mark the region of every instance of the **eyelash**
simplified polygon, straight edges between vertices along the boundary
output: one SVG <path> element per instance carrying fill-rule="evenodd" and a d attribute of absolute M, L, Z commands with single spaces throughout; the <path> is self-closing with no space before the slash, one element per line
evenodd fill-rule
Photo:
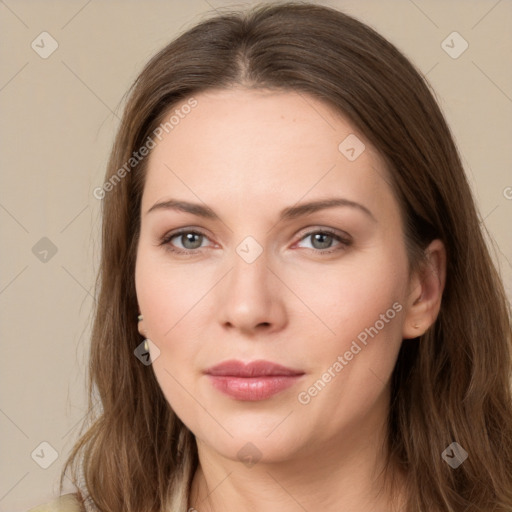
<path fill-rule="evenodd" d="M 159 246 L 164 246 L 164 249 L 172 253 L 188 256 L 198 255 L 200 249 L 189 250 L 177 249 L 170 244 L 171 240 L 176 237 L 185 234 L 193 234 L 202 236 L 208 239 L 207 235 L 201 231 L 184 228 L 180 230 L 174 231 L 164 236 L 160 241 Z M 344 238 L 330 229 L 326 228 L 305 233 L 299 240 L 299 242 L 315 234 L 325 234 L 331 236 L 341 244 L 330 250 L 310 249 L 307 249 L 317 254 L 326 255 L 342 250 L 350 246 L 353 242 L 348 237 Z"/>

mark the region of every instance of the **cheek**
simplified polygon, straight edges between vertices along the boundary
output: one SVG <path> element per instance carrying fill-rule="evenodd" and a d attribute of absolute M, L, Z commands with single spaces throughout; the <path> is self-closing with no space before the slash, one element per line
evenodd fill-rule
<path fill-rule="evenodd" d="M 195 265 L 171 265 L 161 255 L 142 249 L 138 253 L 135 277 L 138 303 L 143 313 L 148 337 L 158 348 L 159 354 L 152 364 L 155 375 L 167 399 L 178 412 L 180 402 L 190 402 L 190 398 L 185 389 L 193 393 L 199 370 L 198 356 L 207 344 L 206 333 L 211 332 L 211 308 L 208 293 L 215 281 L 211 269 Z"/>
<path fill-rule="evenodd" d="M 332 315 L 324 319 L 335 334 L 325 329 L 326 334 L 315 343 L 308 346 L 309 360 L 314 362 L 310 376 L 301 388 L 296 399 L 305 425 L 315 430 L 321 429 L 325 437 L 336 436 L 341 431 L 346 433 L 358 429 L 357 425 L 372 416 L 376 422 L 387 406 L 385 395 L 401 343 L 401 327 L 404 308 L 397 298 L 393 284 L 382 283 L 379 288 L 362 286 L 342 293 L 326 288 L 332 295 Z"/>
<path fill-rule="evenodd" d="M 214 277 L 208 268 L 191 264 L 171 264 L 170 259 L 166 260 L 164 248 L 158 251 L 141 249 L 137 257 L 137 263 L 135 276 L 137 297 L 139 305 L 144 314 L 144 319 L 150 337 L 159 343 L 172 343 L 186 324 L 189 334 L 187 338 L 191 336 L 190 325 L 198 325 L 201 318 L 198 313 L 201 309 L 201 303 L 211 289 Z"/>
<path fill-rule="evenodd" d="M 400 332 L 400 321 L 395 321 L 398 306 L 392 307 L 396 301 L 402 306 L 406 267 L 399 254 L 388 257 L 384 254 L 375 257 L 361 258 L 335 266 L 320 268 L 318 272 L 308 270 L 307 275 L 296 269 L 291 269 L 285 280 L 292 283 L 291 287 L 298 298 L 306 305 L 310 312 L 302 318 L 308 322 L 304 327 L 310 331 L 314 329 L 321 338 L 332 341 L 336 344 L 348 343 L 361 332 L 379 322 L 377 327 L 382 327 L 379 317 L 389 311 L 384 321 L 391 319 L 394 333 Z M 386 322 L 384 330 L 389 331 L 390 325 Z M 302 304 L 296 307 L 305 308 Z"/>
<path fill-rule="evenodd" d="M 393 370 L 401 343 L 402 318 L 405 310 L 403 302 L 403 289 L 406 276 L 406 260 L 403 254 L 383 251 L 368 258 L 361 258 L 329 272 L 324 271 L 303 280 L 299 279 L 295 282 L 300 297 L 307 297 L 307 304 L 318 319 L 309 316 L 301 321 L 300 332 L 317 332 L 316 343 L 302 347 L 309 354 L 308 361 L 314 361 L 310 378 L 301 390 L 303 394 L 297 399 L 311 413 L 322 414 L 322 410 L 329 409 L 333 411 L 331 418 L 334 431 L 340 423 L 367 413 L 380 397 Z M 337 409 L 336 404 L 345 404 L 342 408 Z"/>
<path fill-rule="evenodd" d="M 166 272 L 163 266 L 150 265 L 146 267 L 141 265 L 139 279 L 138 296 L 148 330 L 148 336 L 159 351 L 158 357 L 152 361 L 152 369 L 166 399 L 178 416 L 186 423 L 189 428 L 197 422 L 196 418 L 201 417 L 201 410 L 195 410 L 196 402 L 191 397 L 199 396 L 196 384 L 198 375 L 197 360 L 207 330 L 201 316 L 204 312 L 201 297 L 206 292 L 201 288 L 191 287 L 189 283 L 197 281 L 178 272 Z"/>

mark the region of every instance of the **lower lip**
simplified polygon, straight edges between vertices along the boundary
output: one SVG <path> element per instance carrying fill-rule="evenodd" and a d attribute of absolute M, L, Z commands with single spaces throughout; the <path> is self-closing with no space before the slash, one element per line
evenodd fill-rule
<path fill-rule="evenodd" d="M 266 376 L 246 378 L 231 376 L 216 376 L 208 375 L 214 387 L 223 393 L 237 400 L 254 401 L 265 400 L 290 387 L 295 384 L 303 375 L 283 376 Z"/>

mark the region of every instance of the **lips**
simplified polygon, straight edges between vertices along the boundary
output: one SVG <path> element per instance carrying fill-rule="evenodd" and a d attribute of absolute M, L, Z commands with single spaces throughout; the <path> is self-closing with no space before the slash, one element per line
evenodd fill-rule
<path fill-rule="evenodd" d="M 227 376 L 251 378 L 257 377 L 276 376 L 293 376 L 304 375 L 303 371 L 288 368 L 278 364 L 262 360 L 250 362 L 246 364 L 240 361 L 234 360 L 230 360 L 221 363 L 205 371 L 206 374 L 214 376 Z"/>
<path fill-rule="evenodd" d="M 294 385 L 305 373 L 303 371 L 285 367 L 281 365 L 263 360 L 255 361 L 246 364 L 240 361 L 230 360 L 219 364 L 205 371 L 213 387 L 224 394 L 234 399 L 244 401 L 257 401 L 267 399 Z"/>

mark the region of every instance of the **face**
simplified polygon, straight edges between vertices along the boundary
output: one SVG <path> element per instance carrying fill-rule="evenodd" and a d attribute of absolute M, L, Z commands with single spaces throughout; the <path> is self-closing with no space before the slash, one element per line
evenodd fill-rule
<path fill-rule="evenodd" d="M 388 185 L 389 177 L 381 159 L 362 134 L 325 104 L 309 96 L 292 93 L 233 89 L 196 94 L 197 105 L 157 143 L 149 157 L 141 208 L 141 233 L 138 247 L 135 278 L 139 308 L 144 317 L 140 328 L 151 341 L 152 367 L 167 401 L 200 442 L 231 460 L 241 459 L 245 450 L 268 461 L 280 461 L 350 442 L 380 423 L 388 408 L 389 379 L 402 341 L 405 307 L 409 295 L 407 258 L 398 203 Z M 221 363 L 235 360 L 241 363 L 210 370 Z M 248 369 L 242 365 L 256 361 L 267 361 Z"/>

